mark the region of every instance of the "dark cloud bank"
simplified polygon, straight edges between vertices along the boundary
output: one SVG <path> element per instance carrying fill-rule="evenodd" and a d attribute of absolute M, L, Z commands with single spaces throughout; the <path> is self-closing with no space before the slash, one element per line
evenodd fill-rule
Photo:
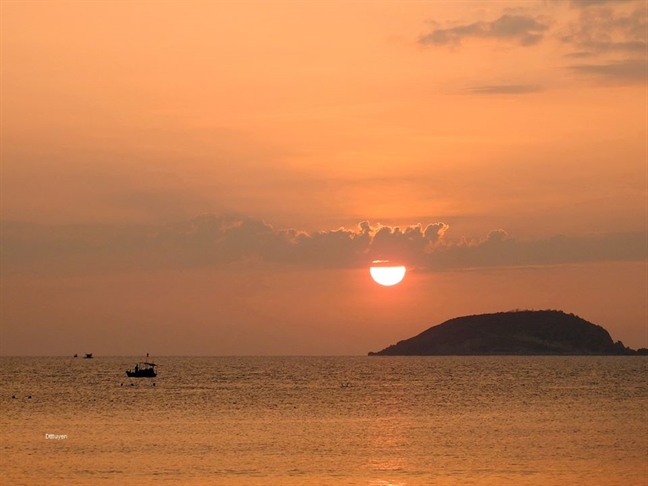
<path fill-rule="evenodd" d="M 538 266 L 571 263 L 613 261 L 645 261 L 647 257 L 647 238 L 645 233 L 608 234 L 588 237 L 557 236 L 545 239 L 523 240 L 512 238 L 504 230 L 494 230 L 481 239 L 450 238 L 449 225 L 441 222 L 400 227 L 360 222 L 357 227 L 307 233 L 293 229 L 277 229 L 259 219 L 236 216 L 219 216 L 209 214 L 173 226 L 46 226 L 17 223 L 3 223 L 1 230 L 2 273 L 6 276 L 16 274 L 56 274 L 178 268 L 196 268 L 224 265 L 242 261 L 265 262 L 301 267 L 338 268 L 360 268 L 368 266 L 373 259 L 387 259 L 400 262 L 421 271 L 438 271 L 493 267 Z"/>

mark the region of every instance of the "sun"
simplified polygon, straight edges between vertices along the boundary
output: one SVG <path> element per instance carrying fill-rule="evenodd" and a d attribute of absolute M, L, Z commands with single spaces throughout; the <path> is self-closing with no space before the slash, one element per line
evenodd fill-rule
<path fill-rule="evenodd" d="M 384 286 L 392 286 L 401 282 L 405 275 L 407 269 L 403 266 L 395 266 L 386 260 L 374 260 L 370 269 L 370 274 L 373 280 L 377 283 Z"/>

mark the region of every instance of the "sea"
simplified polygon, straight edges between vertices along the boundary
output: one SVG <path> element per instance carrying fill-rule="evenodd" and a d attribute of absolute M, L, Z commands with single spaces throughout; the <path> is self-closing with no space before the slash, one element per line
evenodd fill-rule
<path fill-rule="evenodd" d="M 128 378 L 124 372 L 144 357 L 96 357 L 92 359 L 65 357 L 0 357 L 0 485 L 93 485 L 97 486 L 196 485 L 250 486 L 261 485 L 399 486 L 448 485 L 648 485 L 648 356 L 562 357 L 154 357 L 159 372 L 156 378 Z"/>

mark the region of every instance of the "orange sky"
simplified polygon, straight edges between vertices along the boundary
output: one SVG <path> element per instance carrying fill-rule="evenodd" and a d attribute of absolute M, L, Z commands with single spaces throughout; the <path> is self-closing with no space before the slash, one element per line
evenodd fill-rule
<path fill-rule="evenodd" d="M 0 218 L 2 225 L 2 354 L 67 354 L 71 352 L 186 354 L 360 354 L 383 347 L 456 315 L 522 308 L 561 308 L 601 325 L 631 347 L 648 346 L 646 254 L 648 121 L 645 1 L 517 2 L 133 1 L 53 2 L 3 1 L 1 5 L 1 111 Z M 371 284 L 361 262 L 378 251 L 399 253 L 417 270 L 389 294 Z M 417 230 L 404 237 L 394 230 L 443 222 L 448 228 L 425 237 Z M 161 324 L 153 339 L 129 329 Z M 359 222 L 372 224 L 362 241 Z M 390 230 L 376 240 L 380 222 Z"/>

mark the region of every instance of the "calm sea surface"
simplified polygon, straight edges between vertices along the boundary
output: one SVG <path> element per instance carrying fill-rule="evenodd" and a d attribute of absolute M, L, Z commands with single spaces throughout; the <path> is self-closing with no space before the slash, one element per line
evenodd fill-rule
<path fill-rule="evenodd" d="M 124 373 L 138 358 L 100 357 L 91 360 L 67 358 L 0 358 L 0 431 L 0 484 L 13 485 L 349 485 L 648 485 L 648 357 L 382 357 L 206 358 L 158 357 L 159 375 L 154 379 L 128 379 Z"/>

